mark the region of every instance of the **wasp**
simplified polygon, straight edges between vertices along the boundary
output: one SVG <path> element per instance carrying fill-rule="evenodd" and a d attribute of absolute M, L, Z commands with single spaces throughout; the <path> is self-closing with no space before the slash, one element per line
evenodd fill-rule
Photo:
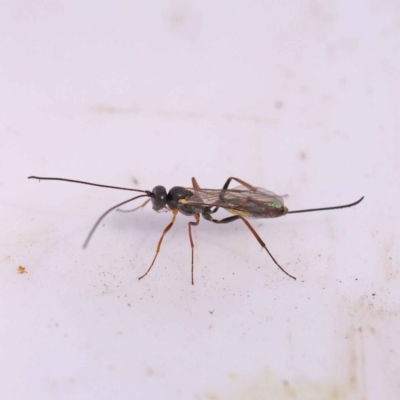
<path fill-rule="evenodd" d="M 97 227 L 106 215 L 115 210 L 124 205 L 140 198 L 148 197 L 144 203 L 130 211 L 135 211 L 146 206 L 150 201 L 155 212 L 165 211 L 172 212 L 172 220 L 165 228 L 158 242 L 155 255 L 146 272 L 137 279 L 141 280 L 150 272 L 159 254 L 164 237 L 174 224 L 178 213 L 193 217 L 194 221 L 188 222 L 188 231 L 191 249 L 191 283 L 194 284 L 194 245 L 192 235 L 192 227 L 199 225 L 200 215 L 206 220 L 218 224 L 225 224 L 240 220 L 244 223 L 259 243 L 267 252 L 278 268 L 289 277 L 296 280 L 294 276 L 288 273 L 275 259 L 261 238 L 247 219 L 276 218 L 289 214 L 340 209 L 355 206 L 363 200 L 364 196 L 353 203 L 337 206 L 289 211 L 284 202 L 282 197 L 260 187 L 256 187 L 238 178 L 229 176 L 222 189 L 202 189 L 193 176 L 192 181 L 192 187 L 176 186 L 167 191 L 164 186 L 155 186 L 152 191 L 99 184 L 71 179 L 47 177 L 30 176 L 28 179 L 63 181 L 100 187 L 143 193 L 118 204 L 105 211 L 98 219 L 89 233 L 82 248 L 86 248 Z M 217 213 L 219 207 L 234 215 L 221 219 L 214 219 L 213 214 Z M 232 181 L 236 181 L 240 186 L 228 188 Z"/>

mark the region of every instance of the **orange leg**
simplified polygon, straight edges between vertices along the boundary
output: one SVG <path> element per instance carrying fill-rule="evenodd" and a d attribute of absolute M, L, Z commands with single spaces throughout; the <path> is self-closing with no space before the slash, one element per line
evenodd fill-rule
<path fill-rule="evenodd" d="M 172 220 L 169 225 L 165 228 L 159 241 L 157 246 L 156 253 L 152 262 L 146 273 L 138 278 L 139 280 L 143 278 L 149 273 L 151 269 L 154 264 L 160 250 L 163 239 L 166 233 L 170 230 L 174 223 L 176 219 L 177 213 L 178 215 L 178 210 L 176 209 L 174 210 L 172 210 L 173 215 Z"/>
<path fill-rule="evenodd" d="M 192 221 L 188 223 L 189 239 L 190 239 L 191 249 L 191 275 L 192 285 L 194 285 L 194 245 L 192 237 L 191 227 L 199 225 L 200 217 L 200 215 L 199 214 L 195 214 L 193 215 L 196 220 L 195 222 Z"/>
<path fill-rule="evenodd" d="M 195 190 L 200 190 L 200 187 L 197 182 L 195 178 L 193 176 L 192 178 L 192 185 Z"/>
<path fill-rule="evenodd" d="M 286 275 L 295 280 L 297 278 L 289 274 L 286 270 L 281 267 L 272 255 L 268 249 L 265 244 L 254 229 L 246 219 L 242 217 L 240 217 L 249 229 L 253 234 L 259 243 L 268 253 L 271 258 L 274 262 Z"/>
<path fill-rule="evenodd" d="M 141 205 L 133 209 L 129 210 L 117 209 L 117 211 L 124 212 L 133 212 L 141 208 L 143 208 L 149 203 L 151 199 L 146 200 L 142 205 Z"/>
<path fill-rule="evenodd" d="M 229 177 L 223 187 L 223 191 L 224 189 L 228 189 L 228 187 L 231 181 L 234 180 L 241 184 L 249 189 L 254 190 L 256 190 L 256 188 L 248 183 L 238 178 L 232 177 Z"/>
<path fill-rule="evenodd" d="M 211 215 L 207 214 L 203 216 L 208 220 L 215 223 L 220 224 L 229 223 L 234 221 L 238 219 L 241 219 L 246 225 L 252 233 L 259 243 L 267 252 L 276 265 L 288 276 L 293 279 L 296 280 L 296 278 L 288 273 L 285 269 L 281 267 L 272 255 L 260 237 L 248 221 L 244 218 L 240 216 L 234 216 L 230 217 L 220 220 L 216 220 L 211 217 Z"/>
<path fill-rule="evenodd" d="M 234 180 L 251 190 L 256 190 L 256 187 L 255 187 L 244 181 L 238 178 L 233 177 L 229 177 L 231 178 L 228 178 L 223 187 L 222 190 L 224 190 L 228 189 L 228 187 L 231 181 Z M 193 176 L 192 178 L 192 185 L 194 189 L 199 190 L 200 190 L 200 188 L 195 178 Z"/>

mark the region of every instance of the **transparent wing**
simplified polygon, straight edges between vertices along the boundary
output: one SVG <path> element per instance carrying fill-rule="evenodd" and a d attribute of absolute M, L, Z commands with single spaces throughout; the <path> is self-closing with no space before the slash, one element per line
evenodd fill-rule
<path fill-rule="evenodd" d="M 284 203 L 282 198 L 274 193 L 265 189 L 258 187 L 251 189 L 244 186 L 239 186 L 232 189 L 223 190 L 221 189 L 202 189 L 198 190 L 191 188 L 186 188 L 194 193 L 192 197 L 185 199 L 185 203 L 199 206 L 218 207 L 224 208 L 228 211 L 236 213 L 242 213 L 251 219 L 251 217 L 258 218 L 264 216 L 267 207 L 272 207 L 275 209 L 283 207 Z"/>
<path fill-rule="evenodd" d="M 251 190 L 244 186 L 238 186 L 232 190 L 242 192 L 238 196 L 249 197 L 253 200 L 265 203 L 276 203 L 282 206 L 285 204 L 281 196 L 277 195 L 271 191 L 265 189 L 260 187 L 255 187 Z"/>

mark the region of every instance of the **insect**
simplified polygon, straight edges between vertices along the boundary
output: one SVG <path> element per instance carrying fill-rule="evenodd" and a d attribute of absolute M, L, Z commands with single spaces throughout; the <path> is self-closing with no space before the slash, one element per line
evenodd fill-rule
<path fill-rule="evenodd" d="M 184 215 L 194 217 L 194 221 L 188 222 L 188 230 L 191 249 L 191 283 L 194 284 L 194 245 L 192 237 L 192 227 L 199 225 L 201 215 L 208 221 L 218 224 L 224 224 L 233 222 L 237 220 L 242 220 L 261 246 L 265 249 L 273 261 L 281 271 L 294 280 L 297 279 L 287 272 L 275 259 L 268 249 L 263 241 L 247 219 L 252 218 L 275 218 L 288 214 L 339 209 L 355 206 L 363 200 L 364 196 L 355 202 L 346 205 L 290 211 L 284 205 L 282 197 L 262 188 L 253 186 L 238 178 L 232 177 L 228 178 L 222 189 L 201 189 L 195 178 L 192 178 L 192 188 L 176 186 L 167 192 L 165 186 L 155 186 L 152 191 L 105 185 L 76 180 L 60 178 L 29 176 L 28 179 L 63 181 L 107 188 L 144 193 L 117 204 L 109 209 L 101 215 L 89 233 L 82 248 L 86 248 L 94 232 L 104 217 L 112 211 L 128 203 L 140 198 L 149 197 L 143 204 L 130 211 L 135 211 L 146 206 L 151 201 L 153 210 L 157 212 L 166 211 L 172 212 L 172 219 L 163 232 L 160 238 L 156 249 L 156 253 L 149 268 L 139 279 L 144 278 L 151 270 L 158 256 L 164 237 L 173 225 L 179 212 Z M 234 215 L 220 220 L 214 219 L 212 215 L 217 212 L 220 207 Z M 232 180 L 237 182 L 241 185 L 230 190 L 229 186 Z"/>

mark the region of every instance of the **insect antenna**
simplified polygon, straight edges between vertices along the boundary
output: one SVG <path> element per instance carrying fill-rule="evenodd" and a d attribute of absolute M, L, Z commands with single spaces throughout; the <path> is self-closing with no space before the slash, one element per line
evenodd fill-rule
<path fill-rule="evenodd" d="M 84 181 L 63 178 L 43 177 L 29 176 L 28 179 L 47 180 L 63 181 L 88 185 L 107 188 L 122 190 L 139 192 L 144 194 L 135 197 L 118 204 L 109 209 L 104 213 L 101 216 L 97 221 L 89 233 L 84 243 L 83 248 L 86 248 L 90 240 L 96 229 L 104 217 L 113 210 L 123 205 L 142 197 L 151 197 L 153 192 L 146 190 L 141 190 L 129 188 L 113 186 L 93 183 Z M 148 203 L 146 201 L 141 207 Z"/>
<path fill-rule="evenodd" d="M 146 193 L 149 197 L 151 194 L 151 192 L 146 190 L 141 190 L 129 188 L 113 186 L 107 185 L 99 184 L 83 181 L 68 179 L 63 178 L 43 177 L 29 176 L 28 179 L 47 180 L 65 181 L 68 182 L 83 184 L 100 187 L 115 189 L 131 191 Z"/>
<path fill-rule="evenodd" d="M 83 245 L 83 248 L 86 248 L 90 240 L 96 229 L 104 217 L 113 210 L 121 206 L 139 198 L 149 196 L 146 194 L 144 195 L 140 195 L 125 201 L 116 205 L 109 209 L 101 215 L 89 233 Z"/>
<path fill-rule="evenodd" d="M 149 200 L 146 200 L 143 204 L 139 206 L 129 210 L 117 209 L 117 211 L 124 212 L 124 213 L 133 212 L 141 208 L 143 208 L 149 203 L 151 199 L 147 199 Z"/>
<path fill-rule="evenodd" d="M 339 206 L 327 207 L 321 208 L 307 209 L 301 210 L 289 211 L 286 213 L 300 213 L 307 212 L 322 211 L 329 210 L 340 209 L 354 206 L 360 203 L 364 198 L 364 196 L 357 201 L 349 204 Z"/>

